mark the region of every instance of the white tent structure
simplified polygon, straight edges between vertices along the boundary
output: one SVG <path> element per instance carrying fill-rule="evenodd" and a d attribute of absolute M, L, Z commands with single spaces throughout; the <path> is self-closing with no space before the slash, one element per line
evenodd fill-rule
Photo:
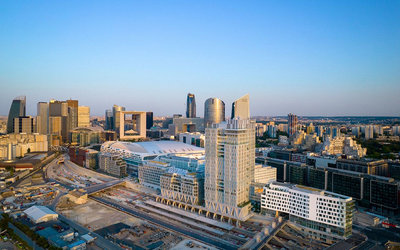
<path fill-rule="evenodd" d="M 24 212 L 30 220 L 36 224 L 38 223 L 50 221 L 59 219 L 58 218 L 58 214 L 55 212 L 44 206 L 33 206 L 25 210 L 24 211 Z"/>

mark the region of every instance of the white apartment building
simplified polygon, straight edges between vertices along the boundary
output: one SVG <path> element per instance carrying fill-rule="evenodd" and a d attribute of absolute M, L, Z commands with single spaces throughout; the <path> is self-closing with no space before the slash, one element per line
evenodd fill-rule
<path fill-rule="evenodd" d="M 249 195 L 250 185 L 254 178 L 255 154 L 255 125 L 254 121 L 235 118 L 226 122 L 218 124 L 214 124 L 211 128 L 206 128 L 206 143 L 205 147 L 206 153 L 205 176 L 205 206 L 207 211 L 225 217 L 239 221 L 243 221 L 248 218 L 251 207 Z"/>
<path fill-rule="evenodd" d="M 366 139 L 373 139 L 374 137 L 374 126 L 370 125 L 363 127 L 364 133 L 365 140 Z"/>
<path fill-rule="evenodd" d="M 359 144 L 350 137 L 344 137 L 340 136 L 342 137 L 337 137 L 333 139 L 331 137 L 327 137 L 322 146 L 321 153 L 324 155 L 339 155 L 344 154 L 348 156 L 360 158 L 366 155 L 366 149 L 361 147 L 361 145 Z"/>
<path fill-rule="evenodd" d="M 264 211 L 272 213 L 283 213 L 289 215 L 289 219 L 302 227 L 304 231 L 308 232 L 311 237 L 328 242 L 332 242 L 348 238 L 352 233 L 352 219 L 354 208 L 354 200 L 350 197 L 313 188 L 292 184 L 274 182 L 270 182 L 264 188 L 261 200 L 261 207 Z"/>
<path fill-rule="evenodd" d="M 24 157 L 26 153 L 31 152 L 48 152 L 48 142 L 47 135 L 40 135 L 35 133 L 33 134 L 27 134 L 21 133 L 23 134 L 11 134 L 0 136 L 0 160 L 12 160 L 18 157 Z"/>

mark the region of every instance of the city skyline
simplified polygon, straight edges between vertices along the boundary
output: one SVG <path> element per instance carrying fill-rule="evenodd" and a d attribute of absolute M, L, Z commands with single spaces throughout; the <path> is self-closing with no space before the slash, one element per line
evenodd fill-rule
<path fill-rule="evenodd" d="M 344 2 L 308 3 L 294 2 L 288 6 L 282 3 L 256 2 L 250 4 L 225 2 L 213 3 L 135 3 L 121 2 L 117 4 L 79 2 L 62 3 L 32 3 L 12 2 L 2 3 L 0 26 L 8 27 L 1 32 L 0 51 L 2 58 L 0 62 L 0 115 L 7 115 L 12 98 L 21 95 L 27 95 L 27 115 L 36 115 L 36 106 L 39 101 L 76 99 L 86 106 L 90 106 L 93 115 L 104 115 L 104 111 L 115 104 L 134 110 L 144 110 L 153 111 L 155 116 L 171 115 L 175 113 L 185 114 L 185 97 L 189 92 L 196 95 L 199 117 L 204 115 L 204 101 L 211 97 L 218 97 L 229 106 L 236 98 L 244 93 L 250 93 L 252 116 L 297 114 L 301 116 L 313 115 L 334 116 L 342 115 L 399 116 L 400 71 L 399 67 L 400 33 L 397 28 L 400 12 L 398 2 L 358 1 Z"/>

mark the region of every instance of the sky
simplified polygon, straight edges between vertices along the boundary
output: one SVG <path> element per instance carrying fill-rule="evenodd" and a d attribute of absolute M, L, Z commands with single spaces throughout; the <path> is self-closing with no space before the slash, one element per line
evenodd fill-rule
<path fill-rule="evenodd" d="M 230 115 L 232 102 L 246 93 L 250 93 L 250 110 L 252 116 L 260 115 L 271 116 L 293 113 L 303 116 L 367 115 L 400 116 L 400 1 L 341 0 L 323 1 L 222 1 L 22 1 L 2 0 L 0 4 L 0 115 L 7 115 L 13 98 L 20 95 L 27 95 L 27 115 L 36 115 L 36 103 L 40 101 L 78 99 L 80 105 L 90 106 L 92 115 L 101 115 L 114 104 L 125 106 L 127 110 L 153 111 L 155 116 L 185 114 L 186 93 L 195 93 L 198 116 L 203 116 L 205 99 L 216 96 L 226 103 L 226 116 Z"/>

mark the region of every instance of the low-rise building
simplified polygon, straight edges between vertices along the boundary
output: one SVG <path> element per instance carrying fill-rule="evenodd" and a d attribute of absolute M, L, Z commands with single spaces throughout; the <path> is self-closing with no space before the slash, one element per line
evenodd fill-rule
<path fill-rule="evenodd" d="M 121 177 L 123 177 L 127 175 L 127 165 L 125 161 L 120 157 L 109 153 L 99 153 L 98 157 L 99 159 L 99 169 L 114 176 Z"/>
<path fill-rule="evenodd" d="M 58 214 L 48 208 L 44 206 L 33 206 L 25 210 L 24 211 L 24 212 L 31 221 L 36 224 L 43 222 L 51 221 L 59 219 L 58 218 Z"/>
<path fill-rule="evenodd" d="M 171 166 L 167 163 L 162 162 L 158 161 L 151 160 L 144 162 L 143 165 L 139 166 L 138 174 L 139 182 L 143 185 L 152 188 L 156 189 L 160 189 L 160 182 L 161 176 L 167 173 L 167 172 L 170 167 Z"/>

